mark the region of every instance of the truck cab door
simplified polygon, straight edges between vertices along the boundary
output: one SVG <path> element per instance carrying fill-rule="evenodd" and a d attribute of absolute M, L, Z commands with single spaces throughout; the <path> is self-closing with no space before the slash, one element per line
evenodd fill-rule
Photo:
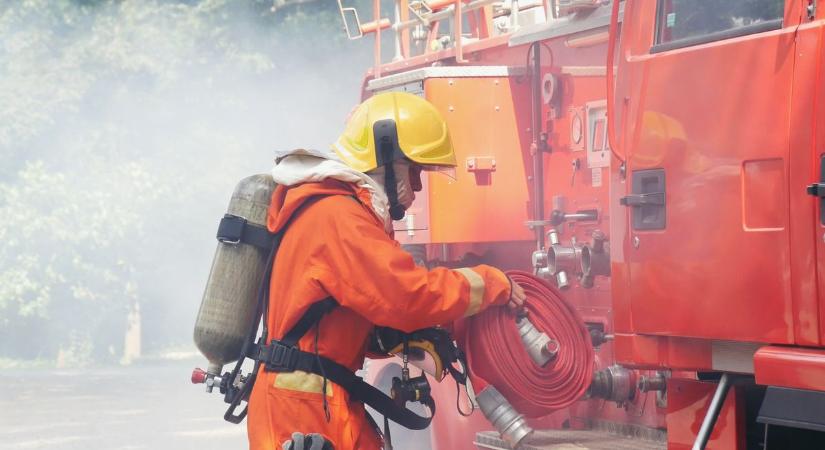
<path fill-rule="evenodd" d="M 818 311 L 818 345 L 825 343 L 825 48 L 821 45 L 825 37 L 825 6 L 820 2 L 818 7 L 804 19 L 798 34 L 797 80 L 795 84 L 795 100 L 798 104 L 798 121 L 802 124 L 812 124 L 813 133 L 803 133 L 807 128 L 803 125 L 799 126 L 799 142 L 791 147 L 797 162 L 793 168 L 791 180 L 792 201 L 796 200 L 797 205 L 791 216 L 798 223 L 794 238 L 799 257 L 795 263 L 815 271 L 815 278 L 809 281 L 806 277 L 799 280 L 799 288 L 815 301 Z M 811 254 L 805 252 L 807 248 L 816 250 Z"/>
<path fill-rule="evenodd" d="M 806 188 L 808 194 L 815 196 L 815 231 L 814 236 L 816 251 L 817 294 L 819 317 L 819 344 L 825 343 L 825 194 L 825 156 L 825 139 L 818 139 L 816 143 L 813 165 L 817 180 Z M 819 119 L 818 124 L 817 136 L 825 135 L 825 126 L 822 122 L 825 118 L 825 111 L 819 110 L 818 115 Z M 817 84 L 821 86 L 822 80 Z"/>
<path fill-rule="evenodd" d="M 626 215 L 621 273 L 626 276 L 632 328 L 635 333 L 760 342 L 791 343 L 794 339 L 788 188 L 791 105 L 795 57 L 795 33 L 799 23 L 801 3 L 793 0 L 707 2 L 699 0 L 636 1 L 627 1 L 621 40 L 617 104 L 622 104 L 620 141 L 626 162 L 626 177 L 618 213 Z"/>
<path fill-rule="evenodd" d="M 791 100 L 791 115 L 789 189 L 790 215 L 791 285 L 794 307 L 796 343 L 800 345 L 821 345 L 825 340 L 825 283 L 825 211 L 820 183 L 825 183 L 823 160 L 825 153 L 825 95 L 822 42 L 825 34 L 825 8 L 810 1 L 802 1 L 808 8 L 801 13 L 801 21 L 796 33 L 796 52 L 793 88 Z"/>

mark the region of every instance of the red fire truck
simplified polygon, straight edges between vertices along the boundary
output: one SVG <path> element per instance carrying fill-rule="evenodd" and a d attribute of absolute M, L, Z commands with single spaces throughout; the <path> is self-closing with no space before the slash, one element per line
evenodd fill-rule
<path fill-rule="evenodd" d="M 825 84 L 822 79 L 825 8 L 817 8 L 817 0 L 627 0 L 615 3 L 601 0 L 395 0 L 389 12 L 376 0 L 369 14 L 337 1 L 350 39 L 374 34 L 375 62 L 363 81 L 362 97 L 385 91 L 405 91 L 428 98 L 448 119 L 460 166 L 454 179 L 431 174 L 421 197 L 396 228 L 396 238 L 425 264 L 450 264 L 470 260 L 533 272 L 557 286 L 586 323 L 596 352 L 594 375 L 587 394 L 571 407 L 528 418 L 533 437 L 517 443 L 521 448 L 656 449 L 825 449 L 825 297 L 820 289 L 825 273 L 825 170 L 822 143 L 825 138 Z M 433 388 L 440 407 L 428 435 L 410 440 L 414 449 L 429 439 L 433 449 L 508 448 L 512 446 L 479 413 L 466 418 L 454 411 L 455 387 L 443 384 Z M 386 384 L 399 363 L 385 360 L 369 362 L 369 377 L 378 384 Z"/>

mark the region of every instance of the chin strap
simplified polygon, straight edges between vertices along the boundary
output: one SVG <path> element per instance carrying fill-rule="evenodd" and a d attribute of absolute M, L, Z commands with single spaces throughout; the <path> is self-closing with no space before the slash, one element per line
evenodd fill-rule
<path fill-rule="evenodd" d="M 398 202 L 397 178 L 396 175 L 393 162 L 389 162 L 385 164 L 384 188 L 388 198 L 389 204 L 389 213 L 392 220 L 400 220 L 404 217 L 406 208 Z M 390 161 L 393 153 L 392 147 L 388 145 L 386 146 L 382 146 L 382 152 L 384 157 L 384 161 Z"/>

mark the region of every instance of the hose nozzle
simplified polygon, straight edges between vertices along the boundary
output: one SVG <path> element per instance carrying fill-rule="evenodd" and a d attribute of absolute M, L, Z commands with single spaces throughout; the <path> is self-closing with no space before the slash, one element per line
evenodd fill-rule
<path fill-rule="evenodd" d="M 526 316 L 522 316 L 517 319 L 517 326 L 522 342 L 530 357 L 538 366 L 543 367 L 555 359 L 558 353 L 559 347 L 558 343 L 552 339 L 546 334 L 538 330 Z"/>
<path fill-rule="evenodd" d="M 487 419 L 496 429 L 504 440 L 508 442 L 512 448 L 516 448 L 527 438 L 532 435 L 534 431 L 526 422 L 524 418 L 506 399 L 494 386 L 490 385 L 481 391 L 476 398 L 482 412 Z"/>

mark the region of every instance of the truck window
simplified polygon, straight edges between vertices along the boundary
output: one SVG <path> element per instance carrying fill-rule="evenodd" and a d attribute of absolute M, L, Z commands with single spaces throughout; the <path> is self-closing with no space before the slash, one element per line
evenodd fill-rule
<path fill-rule="evenodd" d="M 781 28 L 784 11 L 784 0 L 658 0 L 657 13 L 657 27 L 653 52 L 695 45 L 755 33 Z"/>

